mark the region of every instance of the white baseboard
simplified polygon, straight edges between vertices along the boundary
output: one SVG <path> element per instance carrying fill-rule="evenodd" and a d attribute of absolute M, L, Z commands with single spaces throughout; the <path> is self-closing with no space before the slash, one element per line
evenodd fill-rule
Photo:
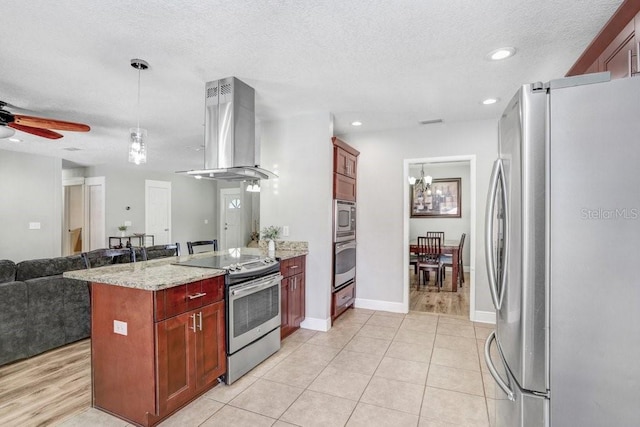
<path fill-rule="evenodd" d="M 477 309 L 474 313 L 474 317 L 473 321 L 481 323 L 495 324 L 496 322 L 496 317 L 495 312 L 491 311 L 490 312 L 484 311 L 477 311 Z"/>
<path fill-rule="evenodd" d="M 364 299 L 360 298 L 356 298 L 354 305 L 356 308 L 360 308 L 381 311 L 385 311 L 397 313 L 407 313 L 404 309 L 404 305 L 402 303 L 398 303 L 376 300 Z"/>
<path fill-rule="evenodd" d="M 321 319 L 305 317 L 305 319 L 300 323 L 301 328 L 313 330 L 327 332 L 331 327 L 331 318 L 325 319 Z"/>

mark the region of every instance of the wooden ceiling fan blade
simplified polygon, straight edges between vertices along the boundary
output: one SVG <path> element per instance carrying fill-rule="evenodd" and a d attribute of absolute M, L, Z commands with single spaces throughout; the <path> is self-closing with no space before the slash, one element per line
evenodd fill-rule
<path fill-rule="evenodd" d="M 53 131 L 46 129 L 39 128 L 17 124 L 13 122 L 6 125 L 12 128 L 18 130 L 38 136 L 50 139 L 58 139 L 63 137 L 63 135 Z"/>
<path fill-rule="evenodd" d="M 53 119 L 30 116 L 22 115 L 14 115 L 14 123 L 24 126 L 28 126 L 33 128 L 62 130 L 69 131 L 86 132 L 90 130 L 89 126 L 85 124 L 64 121 Z"/>

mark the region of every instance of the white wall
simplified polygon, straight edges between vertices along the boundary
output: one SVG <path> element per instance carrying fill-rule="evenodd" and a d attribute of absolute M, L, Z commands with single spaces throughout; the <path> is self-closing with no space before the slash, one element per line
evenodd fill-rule
<path fill-rule="evenodd" d="M 260 208 L 260 228 L 272 225 L 289 227 L 291 235 L 282 239 L 294 241 L 308 241 L 309 247 L 306 268 L 306 318 L 304 326 L 316 329 L 325 329 L 330 321 L 330 310 L 332 247 L 332 167 L 333 146 L 331 142 L 330 113 L 298 116 L 290 119 L 261 123 L 261 166 L 278 174 L 280 178 L 261 181 Z"/>
<path fill-rule="evenodd" d="M 492 164 L 497 152 L 497 127 L 495 119 L 460 123 L 448 123 L 382 132 L 349 134 L 340 137 L 361 152 L 358 161 L 358 215 L 357 298 L 372 301 L 380 301 L 400 307 L 403 299 L 403 275 L 406 267 L 403 262 L 403 256 L 408 249 L 403 246 L 403 196 L 408 187 L 407 177 L 403 175 L 404 159 L 473 155 L 477 155 L 476 208 L 476 235 L 473 240 L 475 246 L 476 288 L 475 303 L 477 311 L 493 312 L 486 275 L 483 238 L 485 202 Z"/>
<path fill-rule="evenodd" d="M 62 200 L 62 178 L 61 159 L 9 151 L 0 150 L 0 259 L 7 259 L 17 262 L 28 259 L 46 258 L 60 256 L 61 252 Z M 40 223 L 40 229 L 29 229 L 30 222 Z"/>
<path fill-rule="evenodd" d="M 145 180 L 170 181 L 172 190 L 172 220 L 171 241 L 180 243 L 182 252 L 187 253 L 186 241 L 203 240 L 218 238 L 217 199 L 217 182 L 210 180 L 196 180 L 192 177 L 171 173 L 163 173 L 127 168 L 120 168 L 103 165 L 87 168 L 86 176 L 104 176 L 106 181 L 106 236 L 120 236 L 117 226 L 122 224 L 126 221 L 131 221 L 132 225 L 126 233 L 145 232 Z M 126 210 L 127 205 L 130 209 Z"/>

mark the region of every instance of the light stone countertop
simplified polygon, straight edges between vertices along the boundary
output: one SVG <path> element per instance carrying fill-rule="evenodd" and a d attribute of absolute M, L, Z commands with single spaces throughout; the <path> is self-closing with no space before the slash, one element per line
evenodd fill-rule
<path fill-rule="evenodd" d="M 225 270 L 175 265 L 176 262 L 183 262 L 191 259 L 204 258 L 219 254 L 227 254 L 229 251 L 219 251 L 215 252 L 207 252 L 191 255 L 156 259 L 148 261 L 140 261 L 132 263 L 117 264 L 103 267 L 65 272 L 62 277 L 152 291 L 156 291 L 200 280 L 225 275 Z M 276 250 L 275 257 L 281 260 L 309 254 L 305 247 L 297 250 Z M 266 250 L 258 248 L 240 248 L 242 255 L 268 255 Z"/>

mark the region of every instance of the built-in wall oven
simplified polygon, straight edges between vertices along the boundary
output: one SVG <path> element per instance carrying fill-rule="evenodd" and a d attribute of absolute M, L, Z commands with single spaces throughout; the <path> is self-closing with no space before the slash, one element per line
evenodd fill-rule
<path fill-rule="evenodd" d="M 342 242 L 356 239 L 356 203 L 351 201 L 334 200 L 334 242 Z"/>
<path fill-rule="evenodd" d="M 350 241 L 335 243 L 334 246 L 334 276 L 333 291 L 336 291 L 348 285 L 354 281 L 356 272 L 356 240 L 350 240 Z"/>
<path fill-rule="evenodd" d="M 271 258 L 254 255 L 216 255 L 216 256 L 193 259 L 178 263 L 181 265 L 225 269 L 226 333 L 227 372 L 224 379 L 227 384 L 231 384 L 278 350 L 280 346 L 280 328 L 281 322 L 280 291 L 281 277 L 279 262 Z"/>

